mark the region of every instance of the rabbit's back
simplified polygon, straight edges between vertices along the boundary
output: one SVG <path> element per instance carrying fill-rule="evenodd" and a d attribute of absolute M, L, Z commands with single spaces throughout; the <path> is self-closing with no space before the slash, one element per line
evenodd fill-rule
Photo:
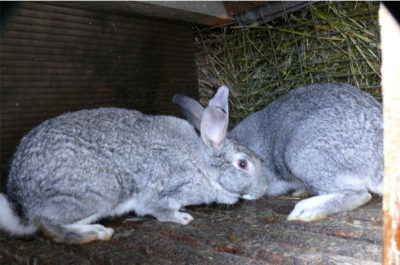
<path fill-rule="evenodd" d="M 149 173 L 148 164 L 157 167 L 157 154 L 166 144 L 173 145 L 188 144 L 180 138 L 191 126 L 185 121 L 170 116 L 148 116 L 134 110 L 130 110 L 114 108 L 101 108 L 92 110 L 85 110 L 69 113 L 47 120 L 28 133 L 21 141 L 14 155 L 11 165 L 7 189 L 10 198 L 20 203 L 27 219 L 44 203 L 55 196 L 60 200 L 70 201 L 71 204 L 87 202 L 88 206 L 85 211 L 99 208 L 110 209 L 128 197 L 142 185 L 146 185 L 138 175 Z M 173 150 L 181 150 L 178 146 Z"/>
<path fill-rule="evenodd" d="M 381 104 L 368 94 L 352 86 L 344 84 L 317 84 L 312 86 L 304 87 L 291 91 L 286 95 L 271 103 L 264 109 L 249 116 L 233 129 L 232 136 L 261 156 L 264 161 L 264 169 L 270 183 L 270 193 L 281 193 L 278 189 L 274 192 L 273 185 L 274 181 L 281 180 L 292 182 L 293 186 L 289 187 L 295 189 L 302 186 L 312 187 L 312 192 L 320 193 L 327 192 L 331 189 L 339 189 L 348 184 L 336 177 L 351 171 L 352 176 L 358 176 L 360 180 L 352 178 L 352 185 L 362 184 L 377 190 L 376 186 L 381 182 L 383 165 L 382 134 L 382 113 Z M 255 128 L 246 133 L 244 128 Z"/>

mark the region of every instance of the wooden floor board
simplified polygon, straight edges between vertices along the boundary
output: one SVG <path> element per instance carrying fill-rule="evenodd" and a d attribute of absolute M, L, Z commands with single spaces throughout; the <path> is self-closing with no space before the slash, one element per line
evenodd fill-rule
<path fill-rule="evenodd" d="M 170 223 L 161 223 L 151 217 L 138 218 L 133 215 L 115 219 L 103 220 L 103 225 L 115 228 L 114 238 L 107 242 L 95 242 L 83 245 L 73 246 L 52 243 L 39 234 L 29 238 L 12 238 L 0 232 L 0 264 L 44 264 L 48 265 L 83 264 L 111 265 L 118 264 L 294 264 L 320 265 L 325 264 L 363 264 L 370 265 L 381 264 L 382 252 L 382 203 L 380 198 L 376 198 L 361 208 L 351 212 L 340 213 L 321 221 L 309 223 L 297 222 L 288 222 L 285 218 L 299 199 L 288 196 L 265 198 L 255 201 L 242 201 L 234 205 L 204 205 L 187 207 L 186 209 L 195 219 L 186 226 Z"/>

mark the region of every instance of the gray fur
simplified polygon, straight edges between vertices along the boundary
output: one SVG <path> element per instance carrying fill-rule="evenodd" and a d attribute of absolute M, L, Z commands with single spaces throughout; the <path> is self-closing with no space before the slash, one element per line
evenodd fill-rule
<path fill-rule="evenodd" d="M 368 94 L 355 87 L 345 84 L 322 83 L 293 90 L 284 96 L 276 100 L 263 109 L 248 116 L 231 131 L 230 136 L 260 156 L 263 161 L 263 169 L 267 177 L 268 186 L 267 195 L 278 195 L 293 191 L 297 193 L 306 192 L 316 196 L 300 201 L 289 216 L 289 220 L 311 221 L 321 219 L 336 212 L 354 209 L 369 201 L 371 197 L 370 192 L 382 195 L 383 189 L 382 179 L 383 169 L 383 132 L 382 109 L 381 104 Z M 181 99 L 175 101 L 183 109 L 187 108 L 183 103 L 191 101 Z"/>
<path fill-rule="evenodd" d="M 247 117 L 232 130 L 230 135 L 256 153 L 263 159 L 263 168 L 268 180 L 269 187 L 266 194 L 271 195 L 283 194 L 292 190 L 297 191 L 304 191 L 316 195 L 333 195 L 331 196 L 319 196 L 304 200 L 298 203 L 287 219 L 292 220 L 310 221 L 320 219 L 330 214 L 340 211 L 354 209 L 367 202 L 371 197 L 368 192 L 376 193 L 382 196 L 383 152 L 383 132 L 382 109 L 381 104 L 368 94 L 355 87 L 345 84 L 321 83 L 291 91 L 286 95 L 271 103 L 264 109 Z"/>
<path fill-rule="evenodd" d="M 226 137 L 226 125 L 228 117 L 210 122 L 216 114 L 220 118 L 222 112 L 215 106 L 210 106 L 203 111 L 208 113 L 205 124 L 212 123 L 211 132 L 200 137 L 191 125 L 184 120 L 169 116 L 155 116 L 145 115 L 137 111 L 115 108 L 104 108 L 67 113 L 44 122 L 28 133 L 21 141 L 14 155 L 11 165 L 7 188 L 9 200 L 0 195 L 0 206 L 6 209 L 13 207 L 8 201 L 18 202 L 23 214 L 20 225 L 14 225 L 0 220 L 0 228 L 17 235 L 29 234 L 36 230 L 31 228 L 37 227 L 56 242 L 83 243 L 95 240 L 108 240 L 114 231 L 97 224 L 87 225 L 103 217 L 123 214 L 133 210 L 139 215 L 153 215 L 159 220 L 186 224 L 193 219 L 190 215 L 179 211 L 182 206 L 214 202 L 230 204 L 235 203 L 239 198 L 252 199 L 260 198 L 266 189 L 266 182 L 260 159 L 251 151 Z M 206 139 L 213 144 L 205 144 L 203 137 L 212 137 L 212 132 L 225 128 L 225 132 L 219 133 L 218 136 L 223 135 L 221 142 L 213 143 L 214 139 Z M 242 169 L 237 165 L 242 159 L 248 162 L 248 168 Z M 0 211 L 3 215 L 7 215 L 8 220 L 12 220 L 11 211 Z"/>

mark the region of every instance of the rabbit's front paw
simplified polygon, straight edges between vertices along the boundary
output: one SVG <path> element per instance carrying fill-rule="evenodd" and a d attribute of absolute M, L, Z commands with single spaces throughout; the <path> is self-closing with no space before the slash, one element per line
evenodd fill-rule
<path fill-rule="evenodd" d="M 187 224 L 194 219 L 190 214 L 184 212 L 174 211 L 169 211 L 162 213 L 158 213 L 156 216 L 159 221 L 164 222 L 172 222 L 181 224 L 185 225 Z"/>
<path fill-rule="evenodd" d="M 189 214 L 184 212 L 177 212 L 174 214 L 175 220 L 175 222 L 185 225 L 192 221 L 193 220 L 195 219 Z"/>

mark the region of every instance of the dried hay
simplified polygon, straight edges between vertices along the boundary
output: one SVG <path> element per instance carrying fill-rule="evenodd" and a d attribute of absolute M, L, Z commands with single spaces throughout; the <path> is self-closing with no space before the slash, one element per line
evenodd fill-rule
<path fill-rule="evenodd" d="M 202 51 L 198 53 L 198 57 L 200 88 L 200 101 L 205 104 L 221 84 L 227 85 L 231 90 L 230 102 L 232 126 L 251 113 L 260 109 L 289 90 L 301 86 L 321 82 L 344 82 L 357 86 L 381 100 L 380 79 L 380 58 L 378 14 L 379 2 L 317 2 L 300 11 L 288 14 L 280 18 L 259 26 L 246 26 L 228 25 L 224 27 L 199 29 L 197 39 Z"/>

